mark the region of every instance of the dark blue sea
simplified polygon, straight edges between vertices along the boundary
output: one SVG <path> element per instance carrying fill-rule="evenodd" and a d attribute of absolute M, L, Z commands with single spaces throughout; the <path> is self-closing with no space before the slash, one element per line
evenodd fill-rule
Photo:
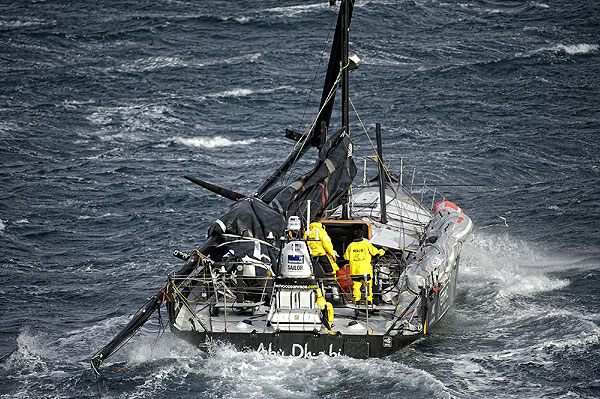
<path fill-rule="evenodd" d="M 351 76 L 350 96 L 361 120 L 351 111 L 351 129 L 360 181 L 364 157 L 373 154 L 360 120 L 373 138 L 376 121 L 383 126 L 385 160 L 412 190 L 429 205 L 433 195 L 455 201 L 474 220 L 476 230 L 463 249 L 455 307 L 429 335 L 389 358 L 362 360 L 343 358 L 291 359 L 218 347 L 207 355 L 166 332 L 161 337 L 157 315 L 132 340 L 103 365 L 101 378 L 89 368 L 89 358 L 112 338 L 182 262 L 172 256 L 173 249 L 189 251 L 201 244 L 212 221 L 224 213 L 230 202 L 188 182 L 181 176 L 191 175 L 250 195 L 285 157 L 294 143 L 283 137 L 286 128 L 303 131 L 317 111 L 337 12 L 324 0 L 240 1 L 2 0 L 0 11 L 0 392 L 1 398 L 288 398 L 600 398 L 600 2 L 584 0 L 357 0 L 351 27 L 351 49 L 363 62 Z M 336 110 L 331 127 L 340 126 Z"/>

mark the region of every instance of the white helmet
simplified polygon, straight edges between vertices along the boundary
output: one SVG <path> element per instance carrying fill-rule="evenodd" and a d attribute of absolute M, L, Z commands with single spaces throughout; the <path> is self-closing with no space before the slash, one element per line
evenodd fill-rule
<path fill-rule="evenodd" d="M 300 231 L 301 229 L 301 221 L 300 217 L 296 216 L 290 216 L 288 220 L 288 224 L 287 229 L 290 231 Z"/>

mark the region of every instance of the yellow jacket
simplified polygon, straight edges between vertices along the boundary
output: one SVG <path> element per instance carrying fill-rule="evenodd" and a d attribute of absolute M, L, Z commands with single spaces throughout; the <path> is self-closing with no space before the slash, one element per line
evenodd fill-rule
<path fill-rule="evenodd" d="M 378 249 L 365 239 L 360 240 L 362 241 L 354 241 L 350 243 L 344 255 L 344 259 L 348 260 L 350 264 L 350 275 L 362 275 L 366 273 L 371 276 L 373 275 L 371 260 L 373 255 L 384 255 L 385 251 L 382 249 Z"/>
<path fill-rule="evenodd" d="M 334 251 L 332 243 L 330 238 L 322 224 L 318 222 L 314 222 L 309 225 L 309 230 L 305 232 L 304 238 L 308 240 L 307 243 L 311 251 L 313 257 L 319 256 L 327 254 L 332 258 L 334 258 Z"/>

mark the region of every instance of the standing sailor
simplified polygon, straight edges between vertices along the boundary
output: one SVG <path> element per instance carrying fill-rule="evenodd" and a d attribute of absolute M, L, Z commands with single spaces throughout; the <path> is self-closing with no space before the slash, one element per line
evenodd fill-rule
<path fill-rule="evenodd" d="M 361 228 L 357 228 L 354 232 L 354 240 L 348 246 L 344 255 L 344 259 L 348 260 L 350 265 L 350 271 L 353 281 L 353 297 L 357 303 L 361 298 L 361 290 L 365 283 L 365 273 L 368 284 L 368 293 L 367 300 L 372 303 L 373 297 L 372 288 L 373 270 L 371 262 L 373 255 L 384 255 L 385 249 L 378 249 L 367 240 L 363 238 L 363 232 Z"/>
<path fill-rule="evenodd" d="M 319 222 L 311 222 L 304 238 L 307 239 L 307 243 L 311 251 L 313 263 L 315 270 L 315 275 L 318 277 L 324 277 L 332 274 L 338 270 L 337 264 L 335 262 L 335 251 L 334 251 L 331 239 L 326 231 L 324 226 Z"/>

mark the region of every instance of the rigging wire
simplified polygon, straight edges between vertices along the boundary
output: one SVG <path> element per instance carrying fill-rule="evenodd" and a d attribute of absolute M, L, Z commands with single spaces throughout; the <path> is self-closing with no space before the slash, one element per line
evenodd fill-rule
<path fill-rule="evenodd" d="M 349 99 L 350 103 L 362 127 L 364 132 L 368 139 L 375 154 L 377 154 L 377 150 L 366 128 L 350 97 Z M 391 175 L 388 169 L 381 159 L 380 159 L 378 155 L 373 156 L 382 166 L 387 178 L 392 181 Z M 414 205 L 420 204 L 420 207 L 425 210 L 425 207 L 413 197 L 411 193 L 407 192 L 406 190 L 401 190 L 416 202 Z M 401 198 L 395 186 L 392 183 L 391 187 L 394 193 L 396 198 Z"/>

